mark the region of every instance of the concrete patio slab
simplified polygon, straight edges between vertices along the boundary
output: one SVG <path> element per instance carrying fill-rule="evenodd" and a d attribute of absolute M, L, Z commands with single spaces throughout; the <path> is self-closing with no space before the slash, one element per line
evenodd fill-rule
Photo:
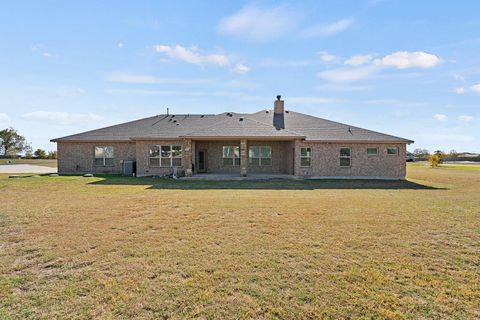
<path fill-rule="evenodd" d="M 26 164 L 6 164 L 4 165 L 0 165 L 0 174 L 11 174 L 32 173 L 55 173 L 57 172 L 57 168 L 56 168 L 41 166 Z"/>
<path fill-rule="evenodd" d="M 203 173 L 199 173 L 201 174 L 196 174 L 191 177 L 183 177 L 179 179 L 186 180 L 200 180 L 223 181 L 240 181 L 261 180 L 298 180 L 299 178 L 292 175 L 284 174 L 250 174 L 244 177 L 240 176 L 237 174 L 225 174 Z"/>

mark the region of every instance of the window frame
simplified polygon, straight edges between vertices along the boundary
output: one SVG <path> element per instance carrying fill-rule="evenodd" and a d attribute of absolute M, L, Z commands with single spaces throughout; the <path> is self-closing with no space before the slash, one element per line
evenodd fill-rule
<path fill-rule="evenodd" d="M 367 150 L 367 156 L 378 156 L 379 152 L 379 148 L 377 147 L 367 147 L 366 150 L 367 148 L 366 152 Z M 372 154 L 371 155 L 368 151 L 370 150 L 368 149 L 375 149 L 376 151 L 376 153 Z"/>
<path fill-rule="evenodd" d="M 352 148 L 350 147 L 341 147 L 339 151 L 339 166 L 343 168 L 346 168 L 351 167 L 352 162 L 351 159 L 352 158 L 351 154 Z M 342 150 L 344 149 L 348 149 L 349 151 L 349 155 L 347 156 L 342 155 Z M 342 159 L 349 159 L 349 165 L 342 165 Z"/>
<path fill-rule="evenodd" d="M 241 159 L 240 150 L 240 146 L 228 145 L 230 146 L 222 146 L 222 166 L 227 167 L 235 167 L 240 166 L 240 157 Z M 232 157 L 225 157 L 225 148 L 233 148 Z M 225 159 L 231 159 L 232 163 L 230 164 L 225 164 Z M 238 155 L 236 155 L 236 151 L 238 150 Z M 238 165 L 236 160 L 236 159 L 238 159 Z"/>
<path fill-rule="evenodd" d="M 166 168 L 183 167 L 183 149 L 182 145 L 177 144 L 167 145 L 163 144 L 163 145 L 150 144 L 148 148 L 148 166 L 151 167 L 162 168 Z M 168 157 L 162 156 L 162 148 L 166 147 L 170 148 L 169 149 L 169 153 Z M 152 147 L 158 147 L 158 156 L 152 156 Z M 179 148 L 179 155 L 174 156 L 174 147 Z M 180 165 L 174 165 L 173 163 L 174 159 L 180 159 Z M 152 159 L 158 159 L 158 165 L 153 165 L 151 162 Z M 163 163 L 167 161 L 168 158 L 168 163 Z"/>
<path fill-rule="evenodd" d="M 312 148 L 310 147 L 301 147 L 300 150 L 300 167 L 311 167 L 312 165 Z M 309 156 L 302 156 L 302 149 L 309 149 Z M 309 165 L 302 165 L 302 159 L 309 159 Z"/>
<path fill-rule="evenodd" d="M 252 166 L 265 167 L 272 166 L 272 147 L 270 146 L 249 146 L 248 151 L 248 164 Z M 251 157 L 250 154 L 254 152 L 251 152 L 252 149 L 258 149 L 258 153 L 259 157 Z M 269 157 L 263 157 L 262 150 L 263 149 L 268 149 L 269 151 Z M 265 164 L 263 163 L 262 159 L 269 159 L 269 163 Z M 258 164 L 254 163 L 252 163 L 252 159 L 258 159 Z"/>
<path fill-rule="evenodd" d="M 399 155 L 399 151 L 400 151 L 398 146 L 393 146 L 395 147 L 387 147 L 387 155 L 392 156 L 397 156 Z M 390 148 L 391 149 L 394 149 L 395 151 L 395 153 L 389 153 Z"/>
<path fill-rule="evenodd" d="M 110 145 L 105 145 L 101 146 L 95 145 L 94 148 L 94 166 L 97 167 L 112 167 L 116 164 L 114 164 L 115 155 L 114 146 Z M 107 148 L 111 148 L 112 150 L 112 157 L 107 157 L 107 152 L 105 152 L 106 147 Z M 102 149 L 102 151 L 103 157 L 99 157 L 97 158 L 97 148 Z M 101 164 L 97 164 L 97 159 L 101 159 L 103 163 Z M 111 164 L 107 164 L 107 159 L 112 159 L 112 163 Z"/>

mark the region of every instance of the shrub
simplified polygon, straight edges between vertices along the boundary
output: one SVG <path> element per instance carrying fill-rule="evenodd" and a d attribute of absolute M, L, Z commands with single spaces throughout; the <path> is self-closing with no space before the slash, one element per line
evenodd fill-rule
<path fill-rule="evenodd" d="M 437 153 L 434 154 L 429 156 L 428 161 L 429 163 L 432 168 L 439 167 L 437 166 L 441 163 L 442 159 L 441 155 Z"/>

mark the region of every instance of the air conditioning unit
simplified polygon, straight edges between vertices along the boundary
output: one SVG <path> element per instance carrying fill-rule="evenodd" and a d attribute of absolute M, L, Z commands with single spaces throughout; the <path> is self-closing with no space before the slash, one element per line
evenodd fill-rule
<path fill-rule="evenodd" d="M 135 161 L 125 160 L 123 161 L 122 162 L 122 175 L 127 176 L 135 176 L 136 172 L 136 163 Z"/>

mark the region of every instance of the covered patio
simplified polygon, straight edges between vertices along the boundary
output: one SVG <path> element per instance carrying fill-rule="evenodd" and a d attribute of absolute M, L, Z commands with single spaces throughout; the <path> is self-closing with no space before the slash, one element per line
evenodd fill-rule
<path fill-rule="evenodd" d="M 285 179 L 294 176 L 294 167 L 295 143 L 293 139 L 268 139 L 262 138 L 240 139 L 236 138 L 208 139 L 196 139 L 185 141 L 185 145 L 191 150 L 186 155 L 187 159 L 184 160 L 186 177 L 198 177 L 198 179 L 226 179 L 230 180 L 234 177 L 252 177 L 252 179 Z"/>

